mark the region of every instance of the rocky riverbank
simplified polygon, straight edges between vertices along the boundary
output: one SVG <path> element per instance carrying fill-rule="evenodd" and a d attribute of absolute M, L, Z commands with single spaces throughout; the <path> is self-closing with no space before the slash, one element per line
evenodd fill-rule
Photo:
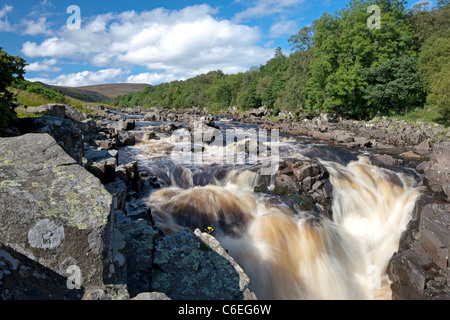
<path fill-rule="evenodd" d="M 10 137 L 0 138 L 0 267 L 0 294 L 3 299 L 59 299 L 117 299 L 146 298 L 253 299 L 257 298 L 248 288 L 250 281 L 244 272 L 211 235 L 186 229 L 166 237 L 154 227 L 151 214 L 145 206 L 134 205 L 132 201 L 160 186 L 157 179 L 149 173 L 140 171 L 137 161 L 119 165 L 119 147 L 137 144 L 140 139 L 157 139 L 155 132 L 135 135 L 135 122 L 132 118 L 123 119 L 124 114 L 137 116 L 148 121 L 162 121 L 157 133 L 171 134 L 177 128 L 188 125 L 201 116 L 206 126 L 213 126 L 217 117 L 194 108 L 177 112 L 155 108 L 148 110 L 123 110 L 123 114 L 98 107 L 96 119 L 80 113 L 69 106 L 50 105 L 41 107 L 43 117 L 22 119 L 17 127 L 8 130 Z M 289 114 L 279 114 L 276 123 L 264 107 L 241 114 L 233 111 L 224 116 L 235 121 L 260 124 L 260 128 L 273 129 L 296 136 L 308 136 L 323 142 L 348 148 L 369 151 L 374 164 L 391 169 L 406 165 L 418 171 L 417 181 L 424 186 L 423 196 L 416 206 L 413 218 L 403 236 L 399 250 L 392 258 L 388 269 L 394 299 L 450 299 L 449 277 L 450 201 L 449 175 L 450 165 L 450 142 L 446 128 L 425 124 L 412 125 L 405 122 L 381 118 L 370 122 L 348 121 L 329 115 L 312 118 L 293 119 Z M 316 162 L 294 159 L 283 162 L 276 176 L 276 193 L 292 196 L 301 210 L 316 210 L 326 216 L 332 215 L 330 208 L 332 189 L 326 170 Z M 222 279 L 221 286 L 205 285 L 212 279 Z"/>

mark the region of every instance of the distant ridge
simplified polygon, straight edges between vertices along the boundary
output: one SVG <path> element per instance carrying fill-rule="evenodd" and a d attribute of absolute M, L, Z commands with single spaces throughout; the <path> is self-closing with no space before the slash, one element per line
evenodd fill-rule
<path fill-rule="evenodd" d="M 139 84 L 125 83 L 109 84 L 95 85 L 76 87 L 72 87 L 49 85 L 41 82 L 37 82 L 45 87 L 53 89 L 62 93 L 63 94 L 73 98 L 87 102 L 101 102 L 115 98 L 119 96 L 124 95 L 130 93 L 139 92 L 145 89 L 150 84 Z"/>

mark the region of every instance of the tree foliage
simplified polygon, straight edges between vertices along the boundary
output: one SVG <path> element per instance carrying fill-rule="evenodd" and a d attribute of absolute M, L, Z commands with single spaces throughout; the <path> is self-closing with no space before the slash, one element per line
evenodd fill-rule
<path fill-rule="evenodd" d="M 0 47 L 0 129 L 8 126 L 15 115 L 12 102 L 13 98 L 13 94 L 8 90 L 9 86 L 17 79 L 21 79 L 25 73 L 24 68 L 26 65 L 25 60 L 20 57 L 10 55 L 4 51 Z"/>

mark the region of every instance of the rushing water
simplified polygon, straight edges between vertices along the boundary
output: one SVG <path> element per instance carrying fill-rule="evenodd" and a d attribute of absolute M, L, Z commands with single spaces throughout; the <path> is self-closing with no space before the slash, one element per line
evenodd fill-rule
<path fill-rule="evenodd" d="M 214 228 L 214 235 L 251 278 L 251 288 L 260 299 L 390 299 L 389 280 L 385 272 L 391 257 L 398 247 L 401 234 L 406 228 L 419 193 L 414 180 L 409 176 L 372 165 L 367 158 L 317 144 L 306 138 L 302 140 L 282 136 L 275 139 L 273 133 L 261 135 L 255 126 L 241 126 L 229 121 L 218 121 L 220 130 L 213 139 L 187 140 L 182 137 L 192 137 L 196 133 L 181 129 L 172 135 L 159 134 L 160 139 L 141 142 L 135 146 L 125 148 L 121 154 L 122 161 L 139 160 L 140 171 L 147 171 L 157 176 L 161 188 L 154 190 L 143 200 L 151 210 L 154 222 L 166 234 L 176 231 L 183 227 L 206 229 L 210 227 Z M 261 174 L 269 168 L 276 169 L 279 161 L 285 158 L 294 158 L 317 161 L 328 171 L 333 188 L 332 197 L 332 220 L 315 213 L 296 210 L 280 197 L 267 193 L 253 191 L 257 185 L 265 184 L 269 189 L 273 188 L 273 175 Z M 226 158 L 230 154 L 238 154 L 238 150 L 251 154 L 251 150 L 258 150 L 257 159 L 253 159 L 247 154 L 242 158 Z M 140 135 L 159 123 L 140 122 Z M 228 140 L 225 135 L 227 129 L 232 130 L 234 137 Z"/>

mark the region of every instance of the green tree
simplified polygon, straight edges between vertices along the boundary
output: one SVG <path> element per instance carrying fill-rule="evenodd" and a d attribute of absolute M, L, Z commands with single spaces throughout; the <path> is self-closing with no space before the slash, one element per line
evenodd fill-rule
<path fill-rule="evenodd" d="M 287 57 L 283 53 L 280 47 L 278 47 L 273 58 L 269 60 L 266 64 L 260 67 L 260 78 L 256 87 L 256 92 L 260 97 L 262 105 L 265 105 L 272 109 L 278 97 L 285 88 L 285 79 L 284 75 L 287 69 Z"/>
<path fill-rule="evenodd" d="M 314 27 L 313 25 L 311 26 L 306 26 L 301 29 L 298 33 L 291 36 L 288 40 L 290 44 L 292 52 L 293 51 L 305 51 L 309 50 L 313 47 L 314 43 L 313 41 L 314 37 Z"/>
<path fill-rule="evenodd" d="M 424 42 L 419 55 L 418 68 L 421 75 L 421 79 L 426 90 L 429 91 L 431 87 L 433 80 L 436 76 L 436 74 L 440 73 L 444 66 L 448 65 L 450 58 L 450 27 L 444 32 L 436 33 Z"/>
<path fill-rule="evenodd" d="M 414 35 L 414 40 L 417 48 L 420 48 L 427 39 L 436 34 L 447 30 L 450 26 L 450 1 L 446 0 L 439 0 L 436 6 L 430 9 L 430 2 L 419 3 L 413 6 L 409 11 L 411 28 Z"/>
<path fill-rule="evenodd" d="M 392 59 L 383 64 L 373 68 L 366 70 L 364 74 L 368 80 L 368 84 L 364 92 L 364 97 L 368 102 L 368 109 L 367 107 L 368 116 L 372 117 L 378 114 L 388 114 L 395 115 L 397 112 L 406 113 L 413 107 L 423 105 L 426 95 L 421 86 L 419 73 L 416 66 L 416 58 L 412 57 L 406 58 L 401 57 Z"/>
<path fill-rule="evenodd" d="M 427 98 L 427 102 L 429 105 L 433 105 L 437 107 L 440 114 L 443 122 L 447 125 L 449 125 L 450 119 L 450 60 L 442 69 L 439 73 L 436 74 L 434 80 L 431 85 L 430 92 Z"/>
<path fill-rule="evenodd" d="M 231 88 L 229 84 L 226 80 L 225 75 L 220 71 L 214 78 L 211 85 L 210 85 L 207 93 L 207 97 L 209 98 L 210 105 L 215 109 L 228 108 L 232 101 L 232 95 Z"/>
<path fill-rule="evenodd" d="M 13 98 L 13 94 L 7 88 L 17 79 L 22 79 L 25 72 L 24 68 L 26 65 L 25 60 L 20 57 L 16 56 L 12 56 L 7 53 L 0 47 L 0 129 L 8 126 L 15 115 L 12 102 Z"/>
<path fill-rule="evenodd" d="M 370 1 L 357 1 L 353 0 L 342 10 L 333 15 L 325 14 L 316 22 L 315 27 L 313 55 L 310 66 L 310 78 L 304 91 L 307 101 L 311 108 L 327 111 L 335 111 L 341 114 L 353 117 L 363 117 L 372 114 L 371 106 L 365 97 L 368 83 L 372 82 L 371 75 L 379 77 L 376 71 L 370 73 L 370 69 L 375 68 L 401 56 L 407 58 L 415 55 L 413 45 L 413 38 L 408 21 L 408 16 L 405 10 L 405 1 L 393 0 L 383 0 L 376 3 L 381 8 L 381 29 L 369 29 L 366 22 L 372 13 L 367 13 L 367 8 L 374 3 Z"/>
<path fill-rule="evenodd" d="M 299 110 L 304 111 L 306 108 L 306 100 L 303 91 L 309 78 L 309 66 L 312 55 L 311 49 L 303 51 L 298 51 L 291 54 L 287 59 L 287 69 L 283 75 L 285 83 L 284 90 L 280 91 L 274 106 L 277 110 L 287 110 L 292 111 Z"/>

